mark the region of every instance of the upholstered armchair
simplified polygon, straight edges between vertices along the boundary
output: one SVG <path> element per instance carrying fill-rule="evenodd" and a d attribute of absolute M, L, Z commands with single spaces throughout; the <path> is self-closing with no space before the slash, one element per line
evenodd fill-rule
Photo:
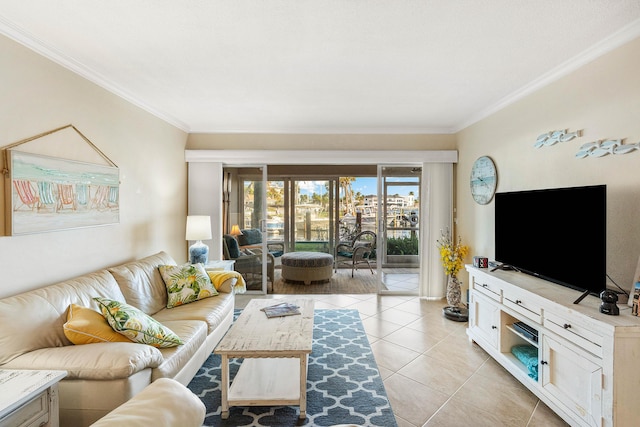
<path fill-rule="evenodd" d="M 245 249 L 241 250 L 237 240 L 231 235 L 223 235 L 223 252 L 225 260 L 235 260 L 234 266 L 234 270 L 240 273 L 244 277 L 248 290 L 257 290 L 261 289 L 262 262 L 262 250 L 258 248 Z M 275 261 L 272 254 L 267 253 L 267 276 L 269 281 L 273 284 L 274 278 L 274 271 Z"/>
<path fill-rule="evenodd" d="M 340 242 L 335 249 L 336 272 L 340 264 L 351 266 L 352 274 L 354 278 L 354 270 L 358 268 L 358 265 L 366 264 L 373 275 L 373 269 L 371 263 L 376 257 L 376 234 L 371 231 L 362 231 L 355 236 L 352 240 L 345 242 Z"/>
<path fill-rule="evenodd" d="M 262 248 L 262 232 L 258 229 L 241 229 L 242 235 L 237 236 L 237 239 L 240 249 L 247 249 Z M 280 257 L 284 252 L 284 242 L 267 242 L 267 250 L 275 257 Z"/>

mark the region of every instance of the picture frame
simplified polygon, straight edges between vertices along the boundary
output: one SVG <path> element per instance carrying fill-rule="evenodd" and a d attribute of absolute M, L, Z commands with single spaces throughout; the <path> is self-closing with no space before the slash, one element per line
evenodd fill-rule
<path fill-rule="evenodd" d="M 12 236 L 79 228 L 99 226 L 119 223 L 119 169 L 115 166 L 102 165 L 24 152 L 11 149 L 7 151 L 10 174 L 6 190 L 7 228 L 8 234 Z"/>
<path fill-rule="evenodd" d="M 631 285 L 629 295 L 628 304 L 631 308 L 633 305 L 633 299 L 635 291 L 635 284 L 640 281 L 640 257 L 639 257 L 636 269 L 633 278 Z"/>

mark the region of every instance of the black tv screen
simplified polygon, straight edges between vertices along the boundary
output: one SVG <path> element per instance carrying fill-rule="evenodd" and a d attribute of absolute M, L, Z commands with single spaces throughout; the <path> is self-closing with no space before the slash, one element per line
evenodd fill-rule
<path fill-rule="evenodd" d="M 518 270 L 558 284 L 597 295 L 606 288 L 606 185 L 590 186 L 497 193 L 495 197 L 495 258 L 497 262 L 513 267 Z"/>

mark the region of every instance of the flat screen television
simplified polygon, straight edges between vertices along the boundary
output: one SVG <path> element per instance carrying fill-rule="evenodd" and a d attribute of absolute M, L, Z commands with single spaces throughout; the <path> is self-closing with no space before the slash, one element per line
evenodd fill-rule
<path fill-rule="evenodd" d="M 498 193 L 495 196 L 495 258 L 497 262 L 515 269 L 567 287 L 597 295 L 606 288 L 606 185 L 588 186 Z"/>

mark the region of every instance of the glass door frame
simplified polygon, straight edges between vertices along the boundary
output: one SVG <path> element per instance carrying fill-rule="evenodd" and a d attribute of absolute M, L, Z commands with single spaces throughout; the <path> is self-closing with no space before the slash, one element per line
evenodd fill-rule
<path fill-rule="evenodd" d="M 285 252 L 295 251 L 296 245 L 296 226 L 295 222 L 296 206 L 296 183 L 303 181 L 323 181 L 328 183 L 328 223 L 327 240 L 329 253 L 332 253 L 335 239 L 335 231 L 338 227 L 336 223 L 337 188 L 338 176 L 330 175 L 320 177 L 316 176 L 288 175 L 286 174 L 277 174 L 279 175 L 268 176 L 267 182 L 283 182 L 283 205 L 284 209 L 283 218 L 284 225 L 283 230 L 283 241 Z M 268 220 L 268 214 L 266 219 Z"/>
<path fill-rule="evenodd" d="M 268 175 L 267 164 L 261 165 L 232 165 L 225 166 L 225 168 L 234 169 L 254 168 L 261 170 L 261 176 L 253 182 L 260 182 L 262 190 L 258 193 L 254 190 L 254 198 L 260 196 L 260 204 L 261 207 L 258 218 L 257 225 L 262 237 L 262 242 L 260 246 L 261 250 L 261 290 L 247 290 L 246 294 L 267 294 L 268 282 L 267 258 L 268 254 L 267 240 L 268 236 L 266 221 L 267 215 L 267 177 Z M 249 175 L 243 175 L 239 173 L 236 175 L 238 183 L 238 207 L 241 211 L 243 227 L 248 227 L 244 220 L 245 211 L 244 202 L 244 183 Z"/>
<path fill-rule="evenodd" d="M 327 194 L 328 198 L 327 214 L 328 228 L 326 231 L 327 245 L 327 253 L 333 253 L 335 230 L 338 228 L 336 223 L 336 207 L 338 203 L 336 196 L 336 189 L 338 178 L 332 175 L 322 177 L 289 176 L 287 179 L 289 183 L 287 187 L 290 191 L 288 199 L 289 206 L 288 209 L 288 221 L 289 225 L 287 237 L 289 247 L 295 250 L 298 240 L 296 235 L 297 231 L 296 222 L 296 211 L 297 203 L 295 199 L 297 192 L 297 185 L 299 182 L 318 181 L 322 181 L 328 184 Z M 324 240 L 317 239 L 319 242 Z"/>

